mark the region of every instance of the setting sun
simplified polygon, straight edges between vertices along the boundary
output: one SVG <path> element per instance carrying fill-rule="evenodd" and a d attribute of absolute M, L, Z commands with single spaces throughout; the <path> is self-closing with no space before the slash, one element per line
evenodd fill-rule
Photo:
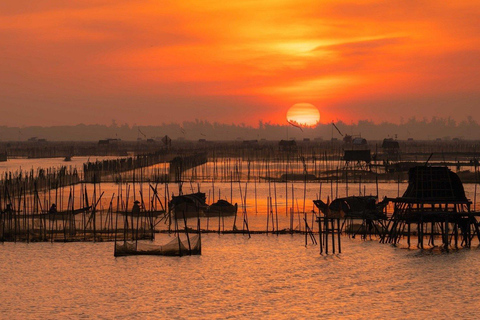
<path fill-rule="evenodd" d="M 319 123 L 320 119 L 320 114 L 318 109 L 313 105 L 309 103 L 296 103 L 287 111 L 286 118 L 289 123 L 293 123 L 302 126 L 314 126 Z"/>

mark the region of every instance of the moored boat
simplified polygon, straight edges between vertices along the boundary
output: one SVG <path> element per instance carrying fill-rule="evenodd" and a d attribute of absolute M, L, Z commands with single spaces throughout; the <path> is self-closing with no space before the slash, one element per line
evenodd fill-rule
<path fill-rule="evenodd" d="M 225 200 L 218 200 L 218 201 L 209 206 L 205 212 L 205 216 L 209 217 L 218 216 L 232 216 L 236 214 L 238 209 L 238 206 L 236 202 L 234 206 L 229 202 Z"/>
<path fill-rule="evenodd" d="M 179 219 L 197 217 L 201 217 L 205 216 L 205 212 L 208 207 L 206 203 L 206 197 L 205 193 L 198 192 L 195 193 L 177 196 L 173 196 L 169 203 L 169 208 L 172 218 Z"/>
<path fill-rule="evenodd" d="M 387 203 L 383 201 L 378 203 L 376 196 L 350 196 L 348 197 L 338 198 L 334 200 L 329 204 L 325 204 L 322 200 L 313 200 L 314 203 L 317 208 L 330 218 L 340 218 L 363 219 L 367 218 L 370 219 L 386 219 L 386 215 L 384 214 L 383 210 Z"/>

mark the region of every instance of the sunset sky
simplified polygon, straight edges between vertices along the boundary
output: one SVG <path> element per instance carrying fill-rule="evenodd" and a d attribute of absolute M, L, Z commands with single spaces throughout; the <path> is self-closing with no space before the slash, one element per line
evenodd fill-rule
<path fill-rule="evenodd" d="M 470 115 L 480 122 L 480 6 L 477 1 L 305 1 L 301 0 L 257 1 L 122 1 L 92 0 L 76 1 L 54 0 L 2 0 L 0 8 L 0 125 L 16 126 L 41 125 L 109 124 L 114 120 L 118 123 L 152 125 L 196 119 L 257 126 L 259 121 L 284 124 L 287 109 L 298 102 L 312 103 L 320 110 L 322 124 L 337 119 L 350 122 L 364 119 L 400 123 L 411 118 L 451 117 L 460 122 Z"/>

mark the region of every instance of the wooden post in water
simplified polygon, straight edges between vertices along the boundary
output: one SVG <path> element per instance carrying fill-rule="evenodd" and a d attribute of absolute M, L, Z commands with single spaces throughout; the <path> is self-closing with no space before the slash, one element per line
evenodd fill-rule
<path fill-rule="evenodd" d="M 331 228 L 332 244 L 332 253 L 335 254 L 335 230 L 334 219 L 332 218 L 333 219 L 329 219 L 331 220 L 331 224 L 332 228 Z"/>
<path fill-rule="evenodd" d="M 318 219 L 319 235 L 319 240 L 320 254 L 323 254 L 323 235 L 322 230 L 323 232 L 322 218 L 319 213 Z"/>
<path fill-rule="evenodd" d="M 337 227 L 338 243 L 338 252 L 341 253 L 341 240 L 340 235 L 341 237 L 340 223 L 340 219 L 336 219 L 337 221 Z"/>
<path fill-rule="evenodd" d="M 269 228 L 270 211 L 270 197 L 267 197 L 267 213 L 266 217 L 267 215 L 266 228 L 266 233 L 268 236 Z"/>
<path fill-rule="evenodd" d="M 274 180 L 274 187 L 275 205 L 275 212 L 276 228 L 275 226 L 277 233 L 277 237 L 279 233 L 278 215 L 277 198 L 276 186 L 276 182 Z M 273 211 L 272 213 L 272 225 L 273 223 Z"/>
<path fill-rule="evenodd" d="M 329 222 L 327 217 L 326 215 L 324 219 L 325 235 L 325 253 L 328 254 L 328 250 L 329 244 L 328 246 L 329 240 L 329 232 L 330 234 Z"/>

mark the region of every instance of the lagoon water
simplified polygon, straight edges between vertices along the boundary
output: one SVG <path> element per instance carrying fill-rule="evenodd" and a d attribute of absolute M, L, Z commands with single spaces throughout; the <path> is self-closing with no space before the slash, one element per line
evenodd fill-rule
<path fill-rule="evenodd" d="M 447 319 L 458 318 L 477 319 L 480 299 L 477 293 L 480 282 L 480 252 L 477 248 L 457 250 L 448 254 L 435 251 L 408 250 L 380 244 L 376 241 L 343 238 L 342 254 L 320 256 L 317 246 L 304 246 L 302 235 L 253 235 L 250 239 L 243 235 L 204 234 L 202 238 L 202 256 L 169 257 L 141 256 L 114 258 L 113 243 L 30 243 L 6 243 L 0 246 L 2 263 L 0 299 L 0 319 L 77 319 L 81 318 L 128 319 L 221 319 L 229 318 L 306 319 L 326 318 L 335 319 Z M 165 241 L 166 235 L 160 235 L 156 241 Z"/>
<path fill-rule="evenodd" d="M 268 319 L 450 319 L 454 318 L 477 319 L 480 302 L 477 292 L 480 285 L 480 250 L 476 247 L 443 253 L 438 249 L 428 250 L 408 249 L 378 243 L 376 239 L 364 241 L 342 237 L 342 254 L 320 255 L 318 246 L 305 244 L 305 236 L 298 234 L 269 235 L 253 233 L 251 239 L 245 234 L 202 234 L 202 256 L 166 257 L 151 256 L 113 257 L 113 243 L 0 243 L 0 319 L 68 319 L 91 318 L 116 319 L 223 319 L 227 318 Z M 250 183 L 248 205 L 250 230 L 266 230 L 266 198 L 269 193 L 267 183 L 257 185 L 259 214 L 255 213 L 255 203 Z M 288 228 L 290 221 L 285 212 L 284 185 L 278 185 L 279 228 Z M 219 192 L 228 199 L 230 195 L 230 183 L 218 184 L 214 186 L 203 185 L 201 189 L 212 197 Z M 405 188 L 405 184 L 387 183 L 379 186 L 379 195 L 395 196 Z M 311 200 L 320 193 L 318 184 L 308 184 L 306 192 L 306 210 L 311 210 Z M 303 209 L 303 183 L 295 184 L 296 208 Z M 169 241 L 169 234 L 157 234 L 155 242 L 161 244 Z M 467 196 L 473 200 L 475 189 L 473 185 L 465 185 Z M 366 184 L 364 189 L 368 195 L 376 193 L 375 184 Z M 218 219 L 209 219 L 209 229 L 218 230 Z M 239 185 L 233 192 L 233 201 L 240 202 Z M 333 192 L 326 184 L 322 190 L 324 198 Z M 294 228 L 301 228 L 302 222 L 299 215 L 294 221 Z M 224 221 L 226 229 L 232 229 L 232 217 Z M 106 184 L 102 190 L 116 191 L 117 187 Z M 361 189 L 351 185 L 351 194 Z M 341 196 L 345 193 L 345 186 L 340 186 Z M 206 221 L 202 218 L 202 227 L 206 228 Z M 242 222 L 237 222 L 237 226 L 242 227 Z"/>

